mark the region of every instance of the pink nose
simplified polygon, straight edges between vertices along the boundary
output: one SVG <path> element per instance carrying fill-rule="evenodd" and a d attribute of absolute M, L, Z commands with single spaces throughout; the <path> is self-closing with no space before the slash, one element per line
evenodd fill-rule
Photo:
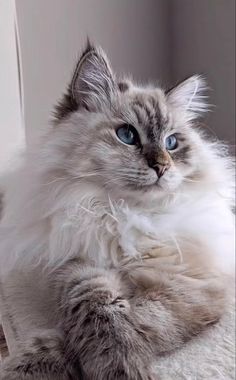
<path fill-rule="evenodd" d="M 163 176 L 166 171 L 170 168 L 170 164 L 168 163 L 163 164 L 159 163 L 155 163 L 157 164 L 154 164 L 152 168 L 155 170 L 159 178 Z"/>

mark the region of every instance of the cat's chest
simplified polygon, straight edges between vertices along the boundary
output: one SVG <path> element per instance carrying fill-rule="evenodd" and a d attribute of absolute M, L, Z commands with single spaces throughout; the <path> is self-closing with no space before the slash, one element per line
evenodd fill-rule
<path fill-rule="evenodd" d="M 218 268 L 224 267 L 229 268 L 233 265 L 234 255 L 234 222 L 232 214 L 228 208 L 222 203 L 213 199 L 209 200 L 202 199 L 197 202 L 190 202 L 186 205 L 177 206 L 163 212 L 154 212 L 144 213 L 131 210 L 126 214 L 125 218 L 121 219 L 117 227 L 120 245 L 126 256 L 131 256 L 148 253 L 154 248 L 161 247 L 165 249 L 179 251 L 184 255 L 187 251 L 195 255 L 204 255 L 207 262 L 214 262 Z"/>
<path fill-rule="evenodd" d="M 99 257 L 105 256 L 106 257 L 120 255 L 129 256 L 134 256 L 148 252 L 149 250 L 158 246 L 176 246 L 176 241 L 184 238 L 193 239 L 202 232 L 196 227 L 201 225 L 201 229 L 205 229 L 206 219 L 204 213 L 196 213 L 192 212 L 191 208 L 181 208 L 183 209 L 175 208 L 171 210 L 164 210 L 163 212 L 152 210 L 148 211 L 144 211 L 137 208 L 131 208 L 121 209 L 117 211 L 115 218 L 111 218 L 111 214 L 102 217 L 102 221 L 98 219 L 96 223 L 87 223 L 88 227 L 87 233 L 82 236 L 87 239 L 86 235 L 95 237 L 89 242 L 89 252 L 94 252 L 99 248 Z"/>
<path fill-rule="evenodd" d="M 187 231 L 188 227 L 187 218 L 182 216 L 181 214 L 169 213 L 163 213 L 163 214 L 152 212 L 146 213 L 130 211 L 123 220 L 120 220 L 117 226 L 117 232 L 119 236 L 119 242 L 126 255 L 133 255 L 141 253 L 145 253 L 149 250 L 158 246 L 172 245 L 175 244 L 176 236 L 180 236 L 184 234 L 190 234 Z"/>
<path fill-rule="evenodd" d="M 98 216 L 92 217 L 90 213 L 81 219 L 79 224 L 74 225 L 69 243 L 78 254 L 92 259 L 102 265 L 116 264 L 124 257 L 136 257 L 150 252 L 153 248 L 162 247 L 177 251 L 184 251 L 187 243 L 195 247 L 205 247 L 204 254 L 214 256 L 221 262 L 222 260 L 231 263 L 233 248 L 234 225 L 232 216 L 227 207 L 226 207 L 217 200 L 203 198 L 198 201 L 179 204 L 167 209 L 161 210 L 149 209 L 149 211 L 136 208 L 126 208 L 117 210 L 114 214 L 110 211 L 103 214 L 102 217 Z M 222 259 L 222 251 L 224 256 Z"/>

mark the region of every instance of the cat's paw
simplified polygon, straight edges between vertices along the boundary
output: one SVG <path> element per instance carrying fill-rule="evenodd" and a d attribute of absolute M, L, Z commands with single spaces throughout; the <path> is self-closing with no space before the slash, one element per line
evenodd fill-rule
<path fill-rule="evenodd" d="M 183 318 L 196 333 L 201 330 L 206 326 L 217 322 L 223 314 L 225 309 L 226 299 L 225 287 L 221 281 L 210 275 L 208 278 L 195 278 L 186 276 L 183 274 L 177 274 L 179 275 L 173 276 L 166 281 L 162 290 L 171 301 L 171 302 L 176 304 L 176 309 L 180 314 L 180 319 Z"/>
<path fill-rule="evenodd" d="M 86 306 L 89 310 L 94 309 L 102 309 L 100 308 L 112 309 L 113 311 L 118 310 L 122 310 L 124 311 L 129 309 L 130 307 L 129 301 L 123 297 L 119 295 L 119 293 L 115 291 L 108 289 L 102 289 L 100 290 L 94 290 L 93 294 L 88 294 L 86 301 L 84 300 L 87 304 Z"/>
<path fill-rule="evenodd" d="M 221 317 L 225 312 L 227 296 L 224 282 L 219 278 L 212 278 L 210 275 L 209 278 L 199 280 L 195 280 L 196 284 L 194 288 L 195 293 L 198 304 L 198 309 L 199 317 L 203 324 L 209 324 L 216 323 Z"/>
<path fill-rule="evenodd" d="M 122 268 L 122 272 L 123 277 L 128 284 L 133 284 L 138 292 L 139 288 L 142 291 L 146 289 L 149 289 L 164 282 L 168 281 L 173 277 L 186 271 L 186 266 L 181 264 L 176 264 L 176 260 L 175 256 L 169 258 L 169 261 L 165 258 L 164 262 L 157 258 L 149 258 L 145 260 L 133 262 L 128 265 L 124 268 Z"/>

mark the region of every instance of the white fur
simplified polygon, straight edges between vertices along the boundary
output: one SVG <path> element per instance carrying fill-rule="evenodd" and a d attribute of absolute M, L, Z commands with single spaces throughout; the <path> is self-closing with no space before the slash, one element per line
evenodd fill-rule
<path fill-rule="evenodd" d="M 201 158 L 204 163 L 205 177 L 198 183 L 183 183 L 177 193 L 149 194 L 138 201 L 129 197 L 125 199 L 115 198 L 113 194 L 106 194 L 102 188 L 86 182 L 86 178 L 70 185 L 62 177 L 45 185 L 42 181 L 43 173 L 47 171 L 52 161 L 57 162 L 57 156 L 51 157 L 53 153 L 49 144 L 49 150 L 39 154 L 40 146 L 31 153 L 27 152 L 22 167 L 5 179 L 6 195 L 6 208 L 0 227 L 0 255 L 2 275 L 7 274 L 12 267 L 26 262 L 30 265 L 36 265 L 43 257 L 52 268 L 69 258 L 78 255 L 86 257 L 106 266 L 115 265 L 125 256 L 139 257 L 155 246 L 163 245 L 174 246 L 180 253 L 187 240 L 204 248 L 205 259 L 220 271 L 229 272 L 234 269 L 234 219 L 230 208 L 233 202 L 233 184 L 231 162 L 226 158 L 219 158 L 215 152 L 219 145 L 204 143 L 201 148 Z"/>
<path fill-rule="evenodd" d="M 208 143 L 191 125 L 196 116 L 207 108 L 202 96 L 205 85 L 204 80 L 197 76 L 192 77 L 178 86 L 166 95 L 161 89 L 148 89 L 132 87 L 124 95 L 117 92 L 113 75 L 106 57 L 101 50 L 95 49 L 84 57 L 77 67 L 72 83 L 72 93 L 75 102 L 79 94 L 78 102 L 84 101 L 90 111 L 81 108 L 67 119 L 50 128 L 38 144 L 26 152 L 21 166 L 16 171 L 5 178 L 5 210 L 0 226 L 0 257 L 1 271 L 4 276 L 16 265 L 28 263 L 29 267 L 36 264 L 43 259 L 53 268 L 67 259 L 76 256 L 85 257 L 105 266 L 115 265 L 125 257 L 139 258 L 156 246 L 173 247 L 183 260 L 187 259 L 182 254 L 186 245 L 192 245 L 194 255 L 201 255 L 212 267 L 222 271 L 231 271 L 234 266 L 234 219 L 231 209 L 234 205 L 233 192 L 234 185 L 231 159 L 218 155 L 222 148 L 218 143 Z M 109 126 L 118 122 L 117 111 L 127 118 L 126 123 L 136 125 L 129 101 L 140 92 L 145 97 L 156 95 L 163 120 L 169 118 L 169 123 L 178 131 L 184 131 L 192 150 L 191 163 L 181 167 L 181 163 L 172 166 L 158 182 L 158 187 L 153 186 L 157 180 L 156 172 L 148 166 L 144 158 L 140 167 L 146 174 L 136 175 L 135 181 L 141 181 L 147 191 L 129 190 L 115 181 L 119 179 L 117 173 L 125 174 L 133 184 L 132 170 L 138 171 L 136 156 L 129 151 L 125 161 L 121 161 L 121 156 L 126 154 L 128 146 L 120 152 L 115 131 Z M 94 168 L 95 176 L 91 182 L 91 163 L 100 160 L 100 166 Z M 191 171 L 200 173 L 199 180 L 189 179 Z M 103 135 L 108 134 L 113 143 L 104 143 Z M 137 128 L 141 139 L 145 139 L 140 124 Z M 111 186 L 104 186 L 110 182 Z"/>
<path fill-rule="evenodd" d="M 194 75 L 183 82 L 173 89 L 169 94 L 169 101 L 172 105 L 175 108 L 183 111 L 186 117 L 187 121 L 191 121 L 199 117 L 199 114 L 208 111 L 209 107 L 206 101 L 207 96 L 205 94 L 207 87 L 205 80 L 199 75 Z"/>

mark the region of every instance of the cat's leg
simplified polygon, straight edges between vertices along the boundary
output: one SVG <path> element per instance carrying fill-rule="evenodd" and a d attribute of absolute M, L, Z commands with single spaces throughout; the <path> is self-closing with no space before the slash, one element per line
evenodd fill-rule
<path fill-rule="evenodd" d="M 178 265 L 161 264 L 160 261 L 150 260 L 139 264 L 130 265 L 127 272 L 126 270 L 123 277 L 131 288 L 133 283 L 133 295 L 130 299 L 130 304 L 138 322 L 151 337 L 157 354 L 167 352 L 179 347 L 185 342 L 202 331 L 209 325 L 217 322 L 224 312 L 226 299 L 225 300 L 224 282 L 213 274 L 202 271 L 198 268 L 190 270 L 184 266 Z"/>
<path fill-rule="evenodd" d="M 75 262 L 62 269 L 58 279 L 60 297 L 61 327 L 65 331 L 67 350 L 67 357 L 72 361 L 79 360 L 85 373 L 85 378 L 89 380 L 146 380 L 157 379 L 151 374 L 150 364 L 153 357 L 152 346 L 149 337 L 135 319 L 128 300 L 124 298 L 124 292 L 117 273 L 87 266 L 82 266 Z"/>
<path fill-rule="evenodd" d="M 75 369 L 71 367 L 65 357 L 64 353 L 63 340 L 61 334 L 51 330 L 30 339 L 30 341 L 25 343 L 20 350 L 7 358 L 1 363 L 0 370 L 0 380 L 78 380 L 82 380 L 82 376 L 80 374 L 79 368 Z"/>
<path fill-rule="evenodd" d="M 224 293 L 210 277 L 206 279 L 192 278 L 186 274 L 185 268 L 169 265 L 158 265 L 158 268 L 153 268 L 149 260 L 149 266 L 143 263 L 139 266 L 129 267 L 128 272 L 124 274 L 97 268 L 81 265 L 74 261 L 62 269 L 57 281 L 60 286 L 60 309 L 62 313 L 62 328 L 67 338 L 66 345 L 68 349 L 67 354 L 70 359 L 80 360 L 82 366 L 89 379 L 94 380 L 106 379 L 143 380 L 152 378 L 150 366 L 155 355 L 174 350 L 193 336 L 199 333 L 208 325 L 217 321 L 223 312 Z"/>

